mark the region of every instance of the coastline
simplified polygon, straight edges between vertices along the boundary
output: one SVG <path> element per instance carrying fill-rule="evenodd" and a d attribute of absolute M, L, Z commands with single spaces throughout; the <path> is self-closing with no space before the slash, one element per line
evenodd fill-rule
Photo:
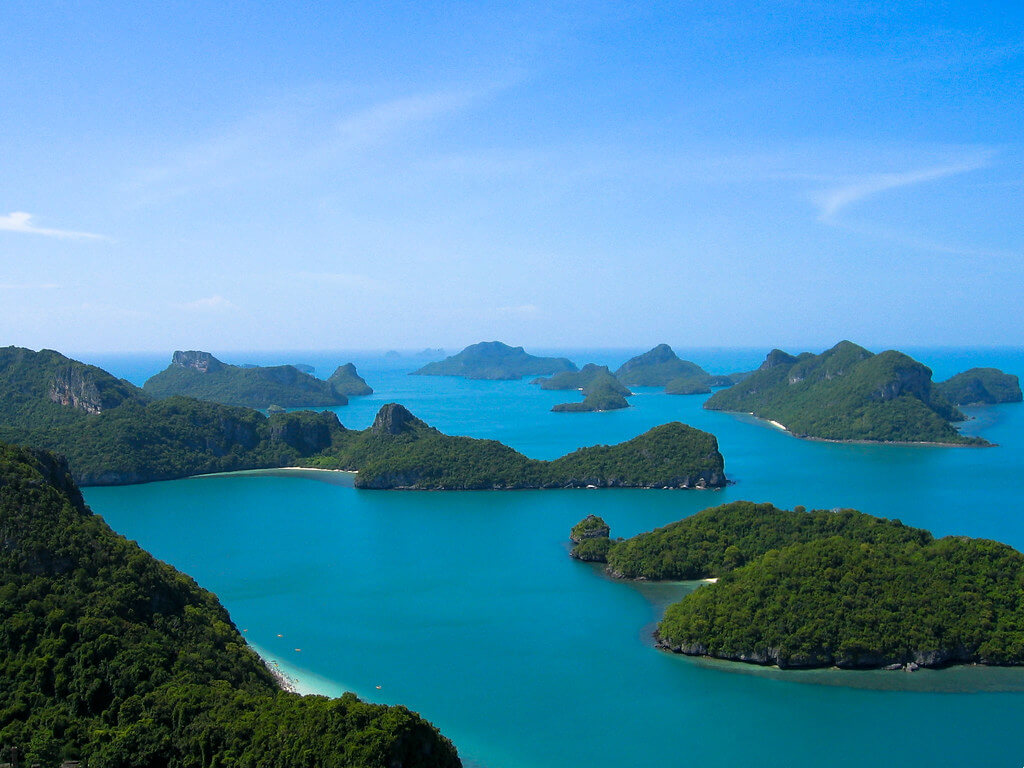
<path fill-rule="evenodd" d="M 339 698 L 351 688 L 335 682 L 282 660 L 264 648 L 248 641 L 249 647 L 258 654 L 263 663 L 277 681 L 283 691 L 300 695 L 317 695 L 332 698 Z"/>
<path fill-rule="evenodd" d="M 303 477 L 342 486 L 353 487 L 357 473 L 356 471 L 309 467 L 287 466 L 283 467 L 275 467 L 191 475 L 186 479 L 198 479 L 230 477 L 234 476 L 245 477 L 263 476 L 292 477 Z"/>
<path fill-rule="evenodd" d="M 777 421 L 758 416 L 751 412 L 727 411 L 720 412 L 749 416 L 755 421 L 783 432 L 787 435 L 796 439 L 817 442 L 850 445 L 878 445 L 911 446 L 954 448 L 979 448 L 996 447 L 996 443 L 977 444 L 925 441 L 891 441 L 856 439 L 846 439 L 824 438 L 807 435 L 797 435 L 784 425 Z"/>

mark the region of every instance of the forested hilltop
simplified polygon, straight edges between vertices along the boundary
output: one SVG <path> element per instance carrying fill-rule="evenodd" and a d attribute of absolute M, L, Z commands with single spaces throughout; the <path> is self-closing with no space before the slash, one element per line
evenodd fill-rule
<path fill-rule="evenodd" d="M 607 563 L 608 572 L 618 577 L 648 579 L 717 579 L 717 583 L 702 586 L 667 609 L 656 633 L 659 645 L 674 652 L 784 667 L 894 668 L 972 663 L 1003 665 L 1024 664 L 1024 555 L 1001 543 L 964 537 L 934 538 L 929 532 L 850 510 L 782 510 L 770 505 L 736 501 L 627 540 L 611 541 L 607 525 L 599 518 L 587 519 L 573 529 L 574 558 Z"/>
<path fill-rule="evenodd" d="M 876 355 L 847 340 L 818 355 L 804 353 L 795 357 L 779 350 L 773 350 L 759 369 L 738 383 L 711 396 L 703 406 L 708 409 L 745 412 L 779 423 L 796 436 L 848 441 L 948 443 L 967 445 L 988 445 L 983 439 L 963 436 L 949 422 L 966 418 L 957 408 L 933 388 L 931 369 L 902 353 L 890 350 Z"/>
<path fill-rule="evenodd" d="M 586 447 L 553 462 L 535 461 L 498 442 L 445 435 L 423 423 L 398 404 L 384 405 L 372 426 L 362 431 L 344 429 L 334 413 L 293 412 L 264 415 L 254 410 L 181 397 L 152 401 L 142 390 L 109 374 L 48 350 L 38 352 L 10 347 L 0 351 L 0 440 L 53 450 L 68 457 L 74 479 L 82 484 L 123 484 L 177 478 L 195 474 L 285 466 L 309 466 L 357 471 L 356 485 L 366 488 L 451 489 L 584 487 L 718 487 L 725 484 L 724 463 L 713 435 L 676 423 L 664 425 L 620 445 Z"/>
<path fill-rule="evenodd" d="M 458 353 L 441 361 L 430 363 L 413 372 L 414 375 L 429 375 L 458 376 L 473 379 L 502 380 L 518 379 L 530 375 L 536 376 L 556 374 L 565 371 L 575 371 L 577 366 L 565 358 L 539 357 L 526 353 L 523 347 L 512 347 L 501 342 L 493 341 L 470 345 Z"/>
<path fill-rule="evenodd" d="M 52 768 L 63 759 L 84 760 L 92 768 L 123 766 L 331 766 L 444 768 L 461 765 L 453 746 L 428 723 L 405 708 L 366 704 L 350 693 L 337 700 L 283 693 L 257 655 L 250 649 L 215 596 L 113 531 L 86 507 L 65 463 L 49 453 L 0 445 L 0 746 L 18 748 L 25 763 Z"/>
<path fill-rule="evenodd" d="M 238 366 L 225 364 L 209 353 L 200 351 L 176 351 L 168 368 L 148 379 L 142 388 L 153 398 L 162 398 L 179 395 L 226 404 L 265 409 L 272 405 L 283 407 L 315 407 L 344 405 L 348 403 L 347 394 L 368 394 L 365 382 L 360 378 L 351 364 L 338 368 L 329 381 L 323 381 L 291 365 L 269 366 Z"/>

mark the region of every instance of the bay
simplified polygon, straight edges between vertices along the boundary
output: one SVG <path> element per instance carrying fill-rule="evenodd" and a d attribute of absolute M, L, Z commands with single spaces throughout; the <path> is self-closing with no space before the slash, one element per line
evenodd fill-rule
<path fill-rule="evenodd" d="M 998 539 L 1024 550 L 1021 478 L 1024 467 L 1024 409 L 1018 404 L 972 409 L 964 430 L 1000 444 L 990 449 L 838 444 L 798 440 L 751 417 L 703 411 L 703 396 L 670 396 L 653 389 L 638 390 L 629 410 L 592 414 L 550 413 L 551 405 L 579 397 L 573 392 L 545 392 L 528 381 L 488 382 L 406 375 L 423 360 L 337 353 L 246 353 L 227 362 L 310 362 L 322 377 L 351 358 L 376 392 L 335 410 L 346 427 L 364 428 L 383 402 L 399 401 L 429 423 L 447 432 L 501 440 L 536 458 L 552 458 L 583 445 L 620 442 L 666 421 L 679 420 L 717 435 L 732 485 L 721 491 L 604 490 L 431 493 L 357 491 L 335 473 L 239 474 L 115 488 L 86 488 L 86 499 L 114 528 L 216 592 L 252 644 L 325 692 L 351 690 L 371 701 L 409 706 L 435 723 L 455 742 L 467 764 L 499 768 L 660 764 L 717 766 L 1014 765 L 1024 761 L 1024 670 L 971 668 L 903 673 L 821 671 L 796 673 L 693 660 L 658 652 L 649 635 L 664 606 L 694 585 L 611 582 L 595 567 L 568 559 L 567 529 L 589 512 L 604 516 L 616 536 L 629 536 L 737 498 L 788 506 L 851 507 L 928 528 L 938 535 L 960 534 Z M 993 365 L 1018 374 L 1024 370 L 1024 350 L 907 350 L 943 378 L 972 365 Z M 717 374 L 755 367 L 767 350 L 676 349 Z M 121 361 L 88 359 L 138 383 L 164 364 L 125 356 Z M 633 350 L 562 350 L 577 362 L 621 363 Z"/>

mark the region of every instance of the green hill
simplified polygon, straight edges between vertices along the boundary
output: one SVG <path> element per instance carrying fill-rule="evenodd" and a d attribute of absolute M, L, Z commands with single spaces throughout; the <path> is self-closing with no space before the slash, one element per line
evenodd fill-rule
<path fill-rule="evenodd" d="M 679 358 L 668 344 L 660 344 L 644 354 L 631 358 L 615 372 L 616 377 L 626 386 L 663 387 L 676 379 L 699 377 L 712 378 L 705 370 L 696 364 Z"/>
<path fill-rule="evenodd" d="M 717 583 L 701 587 L 668 608 L 656 634 L 659 645 L 674 652 L 784 667 L 837 666 L 847 668 L 938 666 L 959 663 L 1024 664 L 1024 556 L 1007 546 L 991 541 L 954 537 L 935 540 L 930 532 L 851 510 L 786 511 L 767 504 L 736 502 L 703 511 L 683 520 L 627 540 L 611 541 L 605 521 L 591 517 L 573 528 L 573 558 L 607 563 L 607 571 L 617 577 L 644 579 L 717 579 Z"/>
<path fill-rule="evenodd" d="M 253 408 L 267 408 L 271 405 L 286 407 L 313 407 L 345 405 L 349 401 L 331 383 L 323 381 L 290 365 L 265 367 L 261 366 L 237 366 L 225 364 L 206 352 L 194 351 L 176 351 L 173 355 L 171 365 L 145 382 L 144 390 L 155 399 L 181 395 L 228 405 L 235 405 Z"/>
<path fill-rule="evenodd" d="M 625 397 L 632 395 L 631 391 L 620 383 L 609 371 L 607 367 L 588 364 L 578 372 L 564 372 L 547 379 L 538 380 L 543 389 L 578 389 L 583 391 L 585 397 L 583 402 L 558 404 L 551 409 L 556 412 L 585 412 L 614 410 L 629 407 Z"/>
<path fill-rule="evenodd" d="M 1017 376 L 1005 373 L 995 368 L 972 368 L 934 385 L 936 392 L 951 403 L 958 405 L 996 404 L 1022 401 L 1022 393 Z"/>
<path fill-rule="evenodd" d="M 704 408 L 748 413 L 780 423 L 797 437 L 884 442 L 921 442 L 978 445 L 988 444 L 982 439 L 963 437 L 949 422 L 963 420 L 963 414 L 933 390 L 930 369 L 902 353 L 890 350 L 876 355 L 847 340 L 819 355 L 804 353 L 797 358 L 775 349 L 759 369 L 730 388 L 718 391 L 706 401 Z"/>
<path fill-rule="evenodd" d="M 725 484 L 724 463 L 714 436 L 676 422 L 660 426 L 619 445 L 582 448 L 554 461 L 533 460 L 496 441 L 445 435 L 424 423 L 402 406 L 394 403 L 383 406 L 371 427 L 360 432 L 346 431 L 337 434 L 333 445 L 318 456 L 301 460 L 302 465 L 359 471 L 355 482 L 358 488 L 436 490 L 608 487 L 658 487 L 691 488 L 719 487 Z"/>
<path fill-rule="evenodd" d="M 65 463 L 48 453 L 0 445 L 0 736 L 0 746 L 18 748 L 26 764 L 54 766 L 63 759 L 83 760 L 91 766 L 164 766 L 263 765 L 284 766 L 459 766 L 455 748 L 430 725 L 404 708 L 365 704 L 349 693 L 337 700 L 282 693 L 264 664 L 248 646 L 215 596 L 114 532 L 85 506 Z"/>
<path fill-rule="evenodd" d="M 516 379 L 531 375 L 537 376 L 554 374 L 564 371 L 576 371 L 576 366 L 566 358 L 537 357 L 526 353 L 522 347 L 511 347 L 498 341 L 478 343 L 467 347 L 457 354 L 438 362 L 432 362 L 413 372 L 414 375 L 458 376 L 473 379 L 501 380 Z"/>
<path fill-rule="evenodd" d="M 350 396 L 360 396 L 372 394 L 373 390 L 358 373 L 353 363 L 349 363 L 337 368 L 327 381 L 339 394 Z"/>

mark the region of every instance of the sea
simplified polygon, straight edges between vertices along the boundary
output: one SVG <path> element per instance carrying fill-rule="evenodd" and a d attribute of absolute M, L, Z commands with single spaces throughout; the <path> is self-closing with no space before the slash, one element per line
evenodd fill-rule
<path fill-rule="evenodd" d="M 582 446 L 618 443 L 665 422 L 679 421 L 716 434 L 732 484 L 721 490 L 588 490 L 427 492 L 356 490 L 345 472 L 238 473 L 129 486 L 85 488 L 87 503 L 115 529 L 217 594 L 248 641 L 304 690 L 330 696 L 349 690 L 369 701 L 407 706 L 441 728 L 470 768 L 622 768 L 626 766 L 778 766 L 1019 766 L 1024 764 L 1024 669 L 969 667 L 918 671 L 786 671 L 672 655 L 654 648 L 651 634 L 665 607 L 698 586 L 692 583 L 632 583 L 607 579 L 600 567 L 569 559 L 568 529 L 590 512 L 604 517 L 615 536 L 627 537 L 687 517 L 704 508 L 740 499 L 811 508 L 854 508 L 947 535 L 991 538 L 1024 550 L 1024 404 L 968 408 L 962 431 L 996 443 L 990 448 L 844 444 L 801 440 L 753 417 L 703 410 L 704 396 L 672 396 L 656 389 L 638 389 L 627 410 L 599 413 L 551 413 L 552 405 L 580 398 L 577 392 L 546 392 L 529 381 L 483 381 L 407 375 L 437 355 L 289 351 L 223 353 L 219 358 L 234 364 L 307 364 L 323 377 L 351 360 L 376 392 L 334 409 L 347 428 L 367 428 L 381 404 L 396 401 L 446 433 L 499 440 L 534 458 L 553 458 Z M 989 366 L 1024 375 L 1024 349 L 906 349 L 942 379 L 969 367 Z M 720 374 L 756 368 L 768 349 L 675 348 L 680 355 Z M 85 355 L 81 358 L 139 385 L 170 362 L 165 355 Z M 643 349 L 529 350 L 615 367 Z"/>

